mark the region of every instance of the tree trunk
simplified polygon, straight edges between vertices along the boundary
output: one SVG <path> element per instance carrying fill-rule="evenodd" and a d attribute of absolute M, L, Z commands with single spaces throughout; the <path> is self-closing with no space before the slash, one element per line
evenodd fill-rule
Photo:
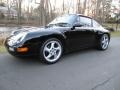
<path fill-rule="evenodd" d="M 84 0 L 83 8 L 82 13 L 82 14 L 86 14 L 85 13 L 86 8 L 87 0 Z"/>
<path fill-rule="evenodd" d="M 18 11 L 17 9 L 18 17 L 18 25 L 22 24 L 21 23 L 21 8 L 22 0 L 18 0 Z"/>

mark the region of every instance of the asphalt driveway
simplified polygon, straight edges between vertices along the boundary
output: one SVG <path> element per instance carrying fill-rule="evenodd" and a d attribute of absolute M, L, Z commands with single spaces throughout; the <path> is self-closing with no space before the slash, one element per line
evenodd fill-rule
<path fill-rule="evenodd" d="M 58 63 L 51 65 L 47 65 L 41 64 L 37 58 L 33 58 L 19 59 L 13 57 L 7 53 L 8 54 L 0 54 L 0 90 L 120 90 L 120 38 L 116 37 L 117 38 L 112 38 L 109 49 L 105 51 L 100 51 L 93 49 L 82 50 L 82 51 L 65 55 Z"/>

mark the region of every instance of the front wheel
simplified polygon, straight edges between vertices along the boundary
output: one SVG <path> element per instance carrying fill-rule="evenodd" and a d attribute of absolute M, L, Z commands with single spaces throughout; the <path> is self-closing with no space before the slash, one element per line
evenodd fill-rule
<path fill-rule="evenodd" d="M 102 50 L 106 50 L 108 48 L 110 39 L 109 38 L 108 34 L 103 34 L 100 39 L 99 41 L 98 48 L 98 49 Z"/>
<path fill-rule="evenodd" d="M 49 39 L 44 42 L 40 50 L 40 57 L 42 61 L 43 62 L 48 64 L 52 64 L 58 61 L 59 60 L 61 56 L 63 51 L 63 47 L 61 42 L 60 41 L 60 40 L 53 38 L 51 39 Z"/>

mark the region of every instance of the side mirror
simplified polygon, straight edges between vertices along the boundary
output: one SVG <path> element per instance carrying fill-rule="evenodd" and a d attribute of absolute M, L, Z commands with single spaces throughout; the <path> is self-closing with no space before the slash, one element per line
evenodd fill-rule
<path fill-rule="evenodd" d="M 72 29 L 75 29 L 75 27 L 81 27 L 85 25 L 78 23 L 76 23 L 74 24 Z"/>

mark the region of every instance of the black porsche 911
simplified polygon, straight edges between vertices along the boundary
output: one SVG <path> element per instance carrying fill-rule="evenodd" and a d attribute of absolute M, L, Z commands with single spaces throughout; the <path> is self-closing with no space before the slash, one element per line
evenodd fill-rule
<path fill-rule="evenodd" d="M 100 50 L 106 50 L 108 47 L 110 40 L 110 35 L 109 31 L 105 29 L 98 23 L 93 19 L 89 17 L 78 14 L 67 14 L 69 15 L 65 15 L 58 17 L 44 27 L 36 28 L 37 27 L 29 28 L 24 28 L 20 30 L 12 32 L 12 34 L 6 39 L 5 44 L 6 47 L 8 51 L 11 55 L 19 57 L 22 56 L 26 56 L 35 55 L 39 56 L 41 61 L 48 64 L 52 64 L 58 61 L 62 55 L 63 54 L 67 52 L 79 50 L 85 48 L 91 47 L 95 47 Z"/>

